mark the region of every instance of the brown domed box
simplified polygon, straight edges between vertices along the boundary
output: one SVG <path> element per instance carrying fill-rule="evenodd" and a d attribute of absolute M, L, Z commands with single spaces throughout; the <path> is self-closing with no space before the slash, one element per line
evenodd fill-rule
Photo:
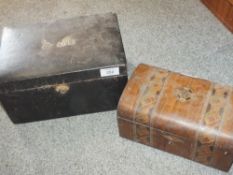
<path fill-rule="evenodd" d="M 70 19 L 65 19 L 50 23 L 44 24 L 39 24 L 23 27 L 5 27 L 2 32 L 0 51 L 0 100 L 4 108 L 14 123 L 18 123 L 34 121 L 75 115 L 116 109 L 118 101 L 127 81 L 127 75 L 126 60 L 116 14 L 109 13 L 106 14 L 78 17 Z"/>
<path fill-rule="evenodd" d="M 160 149 L 224 171 L 230 170 L 233 160 L 233 88 L 221 85 L 205 80 L 190 77 L 147 65 L 140 64 L 136 69 L 127 84 L 123 92 L 118 105 L 118 123 L 120 136 L 134 141 L 140 143 Z"/>
<path fill-rule="evenodd" d="M 232 32 L 233 32 L 233 0 L 202 0 L 202 1 L 208 8 L 223 24 Z"/>

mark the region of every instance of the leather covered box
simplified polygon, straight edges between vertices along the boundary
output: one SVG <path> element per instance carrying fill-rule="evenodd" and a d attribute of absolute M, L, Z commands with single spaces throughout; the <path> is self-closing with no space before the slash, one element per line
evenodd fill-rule
<path fill-rule="evenodd" d="M 0 54 L 0 100 L 4 108 L 14 123 L 27 122 L 94 112 L 116 109 L 119 98 L 127 81 L 127 77 L 126 60 L 116 14 L 109 13 L 100 15 L 86 16 L 69 19 L 65 19 L 46 24 L 37 24 L 30 26 L 14 28 L 5 27 L 2 32 Z"/>
<path fill-rule="evenodd" d="M 202 0 L 202 1 L 208 8 L 223 24 L 232 32 L 233 32 L 233 0 Z"/>
<path fill-rule="evenodd" d="M 136 69 L 127 84 L 120 99 L 118 106 L 118 120 L 119 132 L 122 137 L 178 155 L 221 170 L 228 171 L 233 163 L 233 88 L 221 85 L 205 80 L 190 77 L 147 65 L 140 64 Z"/>

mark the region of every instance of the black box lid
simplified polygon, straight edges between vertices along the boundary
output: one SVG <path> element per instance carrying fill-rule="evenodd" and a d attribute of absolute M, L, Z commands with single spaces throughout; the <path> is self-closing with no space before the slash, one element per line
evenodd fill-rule
<path fill-rule="evenodd" d="M 52 83 L 61 83 L 65 81 L 69 81 L 86 80 L 86 79 L 104 77 L 110 75 L 115 76 L 123 74 L 127 75 L 126 64 L 126 60 L 117 19 L 117 15 L 110 13 L 106 14 L 80 17 L 69 19 L 65 19 L 50 23 L 35 24 L 31 26 L 14 28 L 5 27 L 2 32 L 0 47 L 0 89 L 10 91 L 36 87 Z M 101 69 L 110 68 L 110 74 L 106 73 L 107 69 L 101 72 Z"/>

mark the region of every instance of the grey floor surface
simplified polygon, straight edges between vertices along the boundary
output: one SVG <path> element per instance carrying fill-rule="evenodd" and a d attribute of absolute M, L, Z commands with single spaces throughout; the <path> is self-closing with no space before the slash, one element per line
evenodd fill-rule
<path fill-rule="evenodd" d="M 225 84 L 233 85 L 233 35 L 197 0 L 75 0 L 46 0 L 42 1 L 30 0 L 0 0 L 0 26 L 14 26 L 42 22 L 53 21 L 57 19 L 66 18 L 82 15 L 110 12 L 116 12 L 118 16 L 124 45 L 129 65 L 130 72 L 138 63 L 142 62 L 165 68 L 185 74 L 206 79 Z M 120 138 L 118 134 L 116 119 L 116 111 L 77 116 L 67 118 L 17 125 L 12 124 L 3 109 L 0 108 L 0 175 L 64 175 L 88 174 L 129 175 L 199 175 L 224 175 L 225 173 L 204 166 L 179 157 L 175 156 Z M 229 173 L 233 175 L 233 167 Z"/>

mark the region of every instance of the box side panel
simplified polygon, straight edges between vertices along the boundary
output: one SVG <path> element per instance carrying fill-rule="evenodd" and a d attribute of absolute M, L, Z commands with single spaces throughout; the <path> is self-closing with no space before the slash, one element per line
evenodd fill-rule
<path fill-rule="evenodd" d="M 226 23 L 229 29 L 233 32 L 233 3 L 231 3 L 229 10 L 226 16 Z"/>
<path fill-rule="evenodd" d="M 216 9 L 216 14 L 219 18 L 220 20 L 224 21 L 228 14 L 231 7 L 231 4 L 229 4 L 228 0 L 220 0 Z"/>
<path fill-rule="evenodd" d="M 149 77 L 153 74 L 153 70 L 149 69 L 148 70 L 148 66 L 141 64 L 143 65 L 139 65 L 134 72 L 130 80 L 127 84 L 119 101 L 118 108 L 118 116 L 121 116 L 122 118 L 126 118 L 130 120 L 134 120 L 133 118 L 134 116 L 135 110 L 138 104 L 137 103 L 137 102 L 141 95 L 143 90 L 145 89 L 145 85 L 149 82 Z"/>
<path fill-rule="evenodd" d="M 134 140 L 134 124 L 130 121 L 126 120 L 122 118 L 118 118 L 117 121 L 118 119 L 118 124 L 119 132 L 120 136 L 131 140 Z"/>
<path fill-rule="evenodd" d="M 202 0 L 202 1 L 212 12 L 216 12 L 218 4 L 219 4 L 220 0 Z"/>
<path fill-rule="evenodd" d="M 219 2 L 217 6 L 216 13 L 215 15 L 219 18 L 226 27 L 232 32 L 233 32 L 233 6 L 232 2 L 231 2 L 228 0 L 219 0 Z"/>
<path fill-rule="evenodd" d="M 162 131 L 157 129 L 151 128 L 150 127 L 146 125 L 142 125 L 141 123 L 135 123 L 129 120 L 119 117 L 118 118 L 118 124 L 120 136 L 130 140 L 156 148 L 167 152 L 181 156 L 185 158 L 191 159 L 192 151 L 194 147 L 194 142 L 188 140 L 177 136 L 173 134 Z"/>
<path fill-rule="evenodd" d="M 232 32 L 233 32 L 233 1 L 231 0 L 202 0 L 202 1 L 208 8 L 223 24 Z"/>
<path fill-rule="evenodd" d="M 2 95 L 0 95 L 1 101 L 7 113 L 14 123 L 29 122 L 34 121 L 68 116 L 87 113 L 97 112 L 116 109 L 117 104 L 120 96 L 127 81 L 127 76 L 119 76 L 121 77 L 116 77 L 96 79 L 91 79 L 86 81 L 78 82 L 67 83 L 45 86 L 28 90 L 16 91 L 18 92 Z"/>
<path fill-rule="evenodd" d="M 150 127 L 146 125 L 141 125 L 143 124 L 133 122 L 130 120 L 124 119 L 126 118 L 120 118 L 122 117 L 118 116 L 118 125 L 120 136 L 134 141 L 137 142 L 147 145 L 150 145 Z"/>
<path fill-rule="evenodd" d="M 231 88 L 231 93 L 227 94 L 228 96 L 228 102 L 225 106 L 223 113 L 223 117 L 220 128 L 219 129 L 218 134 L 216 139 L 215 148 L 213 153 L 211 162 L 212 166 L 216 167 L 222 170 L 227 171 L 230 169 L 233 162 L 233 114 L 233 92 Z"/>
<path fill-rule="evenodd" d="M 216 149 L 216 139 L 221 132 L 220 130 L 222 121 L 223 121 L 224 112 L 226 109 L 226 104 L 227 106 L 230 90 L 230 88 L 225 86 L 217 85 L 219 84 L 214 84 L 212 88 L 212 91 L 208 101 L 208 104 L 203 116 L 200 127 L 197 131 L 195 149 L 193 160 L 207 165 L 216 167 L 212 163 L 213 155 Z"/>
<path fill-rule="evenodd" d="M 161 150 L 174 154 L 181 156 L 185 158 L 191 159 L 193 147 L 194 147 L 194 142 L 188 140 L 181 137 L 179 137 L 170 133 L 167 133 L 163 131 L 155 129 L 152 129 L 152 146 Z"/>
<path fill-rule="evenodd" d="M 0 84 L 0 94 L 13 93 L 17 91 L 35 89 L 42 86 L 65 83 L 69 84 L 71 82 L 75 82 L 79 81 L 82 82 L 88 80 L 98 79 L 102 77 L 124 76 L 128 75 L 127 74 L 127 69 L 126 64 L 122 64 L 120 65 L 117 64 L 106 67 L 97 67 L 93 69 L 88 69 L 80 71 L 79 70 L 65 74 L 58 74 L 58 75 L 42 77 L 34 79 L 29 79 L 22 81 L 14 81 Z M 117 69 L 118 71 L 116 74 L 112 75 L 113 74 L 105 75 L 101 75 L 101 70 L 105 70 L 107 69 Z"/>

